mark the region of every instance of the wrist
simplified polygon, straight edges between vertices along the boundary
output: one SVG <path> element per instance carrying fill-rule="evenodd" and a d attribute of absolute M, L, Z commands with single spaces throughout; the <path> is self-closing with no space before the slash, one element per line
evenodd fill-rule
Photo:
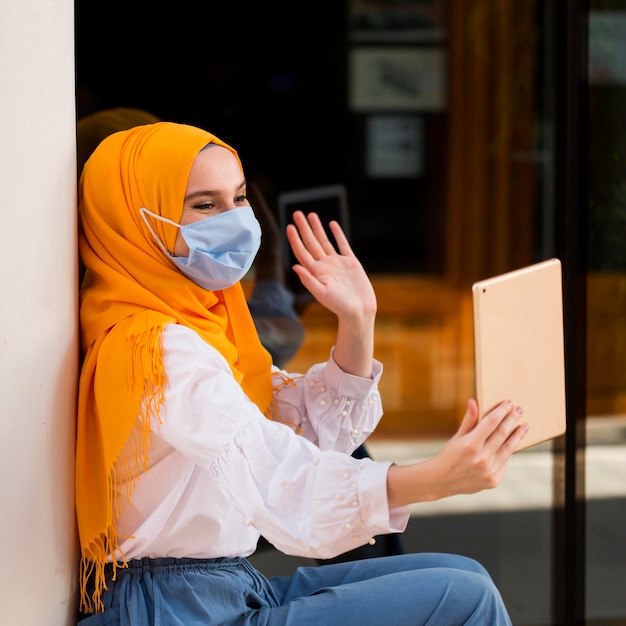
<path fill-rule="evenodd" d="M 436 483 L 432 475 L 431 458 L 429 460 L 409 465 L 393 465 L 389 468 L 387 480 L 387 490 L 390 509 L 417 503 L 433 501 L 440 499 L 444 496 L 435 487 Z"/>

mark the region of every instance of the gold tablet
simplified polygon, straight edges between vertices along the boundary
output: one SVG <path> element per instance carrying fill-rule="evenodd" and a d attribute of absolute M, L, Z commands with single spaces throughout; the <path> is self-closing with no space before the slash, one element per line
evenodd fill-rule
<path fill-rule="evenodd" d="M 562 435 L 566 427 L 563 317 L 561 264 L 558 259 L 552 259 L 477 282 L 472 286 L 473 302 L 476 394 L 481 418 L 502 400 L 511 400 L 524 410 L 521 420 L 529 423 L 529 431 L 516 450 L 523 449 Z"/>

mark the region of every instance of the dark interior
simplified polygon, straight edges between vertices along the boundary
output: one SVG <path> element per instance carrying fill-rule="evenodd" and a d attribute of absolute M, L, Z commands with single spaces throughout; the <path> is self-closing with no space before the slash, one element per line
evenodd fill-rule
<path fill-rule="evenodd" d="M 161 10 L 146 1 L 95 3 L 85 0 L 75 0 L 76 40 L 77 112 L 79 117 L 103 108 L 126 106 L 146 109 L 165 119 L 201 126 L 233 145 L 239 152 L 248 176 L 262 180 L 269 196 L 281 191 L 340 183 L 347 186 L 353 247 L 370 273 L 441 273 L 444 211 L 443 150 L 446 126 L 444 113 L 424 113 L 424 174 L 414 178 L 370 178 L 366 172 L 364 139 L 365 115 L 348 109 L 348 8 L 345 0 L 325 0 L 305 5 L 285 0 L 231 0 L 227 2 L 179 2 Z"/>

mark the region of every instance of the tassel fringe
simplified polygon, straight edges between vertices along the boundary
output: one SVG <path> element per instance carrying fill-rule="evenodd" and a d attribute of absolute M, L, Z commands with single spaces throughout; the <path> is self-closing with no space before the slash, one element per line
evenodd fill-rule
<path fill-rule="evenodd" d="M 128 384 L 127 390 L 133 398 L 137 398 L 139 410 L 135 424 L 108 475 L 108 499 L 106 528 L 101 535 L 82 550 L 80 568 L 80 610 L 86 613 L 103 612 L 102 594 L 107 588 L 105 580 L 105 567 L 110 557 L 115 581 L 118 567 L 127 567 L 126 559 L 119 547 L 120 539 L 128 539 L 118 534 L 116 524 L 124 504 L 129 502 L 138 480 L 147 467 L 150 448 L 152 444 L 151 418 L 154 414 L 161 422 L 160 411 L 165 396 L 166 376 L 163 364 L 160 338 L 163 326 L 156 326 L 143 333 L 128 337 L 124 362 L 123 378 Z M 124 484 L 124 491 L 121 495 L 116 487 Z"/>

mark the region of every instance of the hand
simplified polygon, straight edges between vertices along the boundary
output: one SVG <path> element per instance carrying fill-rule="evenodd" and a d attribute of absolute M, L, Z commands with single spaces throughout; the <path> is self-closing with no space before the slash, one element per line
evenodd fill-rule
<path fill-rule="evenodd" d="M 468 494 L 496 487 L 500 482 L 505 472 L 506 464 L 528 429 L 527 424 L 517 425 L 523 410 L 507 400 L 501 403 L 479 421 L 477 402 L 470 398 L 467 411 L 457 432 L 434 458 L 435 474 L 439 478 L 442 495 Z"/>
<path fill-rule="evenodd" d="M 374 326 L 377 304 L 373 287 L 361 264 L 354 254 L 340 225 L 334 220 L 328 224 L 338 246 L 338 252 L 330 241 L 317 214 L 311 212 L 306 218 L 300 210 L 293 214 L 294 224 L 287 225 L 287 235 L 298 264 L 292 266 L 303 284 L 318 301 L 337 316 L 338 324 L 333 359 L 342 370 L 353 375 L 367 378 L 371 377 L 374 340 Z"/>
<path fill-rule="evenodd" d="M 294 224 L 287 225 L 287 236 L 298 263 L 292 267 L 304 285 L 319 302 L 342 319 L 353 319 L 358 322 L 364 317 L 375 317 L 377 304 L 374 291 L 370 281 L 361 264 L 354 254 L 342 229 L 336 221 L 331 221 L 329 225 L 338 247 L 338 252 L 331 242 L 317 214 L 309 213 L 306 217 L 300 210 L 293 214 Z"/>
<path fill-rule="evenodd" d="M 502 402 L 479 421 L 476 401 L 470 398 L 467 411 L 457 432 L 437 455 L 424 462 L 402 467 L 398 466 L 391 467 L 388 474 L 388 495 L 390 508 L 422 501 L 430 501 L 457 494 L 469 494 L 496 487 L 504 475 L 507 463 L 517 446 L 528 430 L 528 424 L 518 424 L 523 411 L 508 401 Z"/>

